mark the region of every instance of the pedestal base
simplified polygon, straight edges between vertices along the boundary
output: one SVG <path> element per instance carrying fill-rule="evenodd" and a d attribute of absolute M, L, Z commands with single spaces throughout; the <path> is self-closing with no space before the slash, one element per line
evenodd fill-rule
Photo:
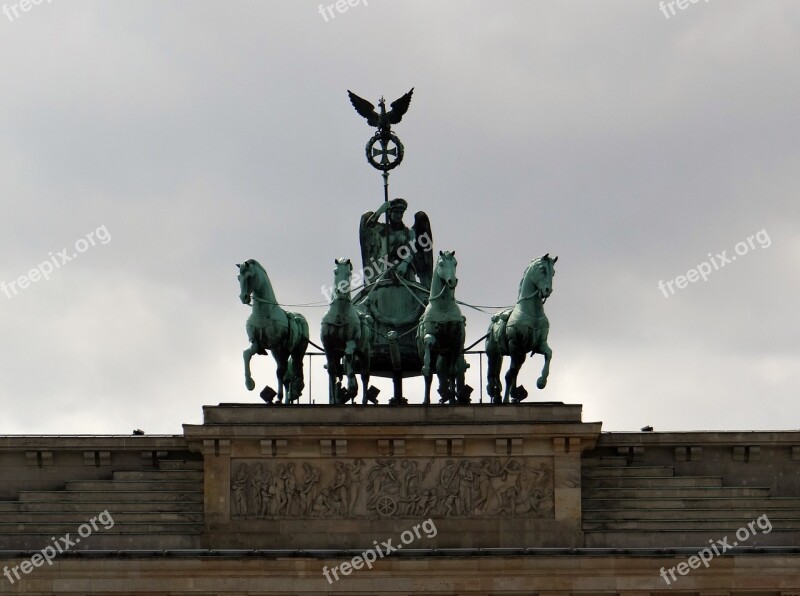
<path fill-rule="evenodd" d="M 321 549 L 366 548 L 391 538 L 393 546 L 412 548 L 582 547 L 580 452 L 595 447 L 601 423 L 582 423 L 580 405 L 534 403 L 513 405 L 370 407 L 305 406 L 275 407 L 230 404 L 204 408 L 204 425 L 184 425 L 191 450 L 202 451 L 205 464 L 205 544 L 207 548 Z"/>

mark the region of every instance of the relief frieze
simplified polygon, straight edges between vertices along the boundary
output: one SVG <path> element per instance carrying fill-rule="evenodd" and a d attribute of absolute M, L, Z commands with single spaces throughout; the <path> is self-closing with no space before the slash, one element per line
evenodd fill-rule
<path fill-rule="evenodd" d="M 516 517 L 553 518 L 553 473 L 549 457 L 485 457 L 479 458 L 339 458 L 333 460 L 257 459 L 232 459 L 231 498 L 231 516 L 235 519 L 307 518 L 411 518 L 430 517 L 453 518 Z"/>

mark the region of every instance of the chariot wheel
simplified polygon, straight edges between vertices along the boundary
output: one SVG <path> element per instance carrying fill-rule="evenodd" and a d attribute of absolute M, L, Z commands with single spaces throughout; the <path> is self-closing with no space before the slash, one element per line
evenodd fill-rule
<path fill-rule="evenodd" d="M 381 517 L 391 517 L 397 512 L 398 508 L 396 500 L 392 497 L 384 495 L 378 498 L 375 506 L 376 510 Z"/>

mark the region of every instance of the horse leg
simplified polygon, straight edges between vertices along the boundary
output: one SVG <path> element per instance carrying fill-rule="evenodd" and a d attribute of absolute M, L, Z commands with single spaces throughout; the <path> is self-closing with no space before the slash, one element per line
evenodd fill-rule
<path fill-rule="evenodd" d="M 351 339 L 347 341 L 345 349 L 344 360 L 344 373 L 348 380 L 347 390 L 348 402 L 350 398 L 355 398 L 358 392 L 358 385 L 354 369 L 354 358 L 356 347 L 356 341 Z"/>
<path fill-rule="evenodd" d="M 371 373 L 371 354 L 373 333 L 370 325 L 371 317 L 361 317 L 361 336 L 359 342 L 358 360 L 361 367 L 362 387 L 362 404 L 365 405 L 370 401 L 369 394 L 369 384 Z M 371 401 L 377 404 L 377 399 L 373 397 Z"/>
<path fill-rule="evenodd" d="M 499 352 L 491 352 L 487 350 L 487 392 L 494 404 L 498 404 L 502 403 L 502 387 L 500 379 L 500 375 L 503 361 L 503 356 Z"/>
<path fill-rule="evenodd" d="M 537 381 L 537 387 L 540 389 L 544 389 L 547 383 L 549 372 L 550 363 L 552 356 L 552 351 L 546 341 L 541 344 L 539 349 L 539 353 L 542 353 L 544 357 L 544 364 L 541 375 Z"/>
<path fill-rule="evenodd" d="M 438 372 L 439 384 L 439 391 L 443 398 L 449 403 L 456 404 L 456 392 L 455 381 L 457 372 L 455 363 L 457 354 L 454 349 L 450 349 L 447 353 L 440 356 L 440 364 Z"/>
<path fill-rule="evenodd" d="M 466 320 L 464 317 L 463 324 L 460 329 L 460 335 L 458 343 L 451 349 L 451 363 L 452 385 L 455 404 L 468 403 L 469 397 L 464 395 L 465 386 L 466 362 L 463 354 L 465 342 L 465 332 Z"/>
<path fill-rule="evenodd" d="M 455 404 L 457 404 L 457 379 L 458 371 L 457 364 L 459 353 L 453 347 L 448 354 L 447 363 L 447 370 L 446 368 L 448 388 L 452 396 L 451 401 Z"/>
<path fill-rule="evenodd" d="M 361 367 L 362 391 L 362 405 L 366 405 L 368 402 L 368 392 L 370 377 L 370 360 L 369 347 L 365 347 L 359 354 L 359 362 Z"/>
<path fill-rule="evenodd" d="M 339 355 L 331 349 L 326 349 L 326 357 L 327 363 L 326 367 L 328 372 L 329 384 L 329 405 L 338 405 L 338 400 L 337 396 L 338 390 L 338 377 Z"/>
<path fill-rule="evenodd" d="M 425 393 L 423 405 L 430 405 L 430 392 L 433 373 L 431 362 L 431 351 L 436 342 L 435 337 L 431 334 L 426 334 L 423 339 L 424 351 L 422 373 L 425 379 Z"/>
<path fill-rule="evenodd" d="M 502 387 L 500 377 L 503 361 L 503 355 L 500 348 L 500 343 L 501 339 L 496 334 L 496 325 L 494 322 L 489 328 L 485 347 L 487 358 L 487 384 L 486 389 L 492 404 L 498 404 L 502 403 Z"/>
<path fill-rule="evenodd" d="M 451 395 L 449 391 L 447 371 L 449 366 L 447 360 L 447 354 L 442 353 L 433 356 L 438 385 L 438 392 L 440 396 L 439 404 L 449 404 Z"/>
<path fill-rule="evenodd" d="M 486 391 L 492 403 L 497 403 L 496 397 L 497 387 L 499 383 L 499 379 L 495 373 L 495 368 L 497 364 L 498 356 L 495 352 L 493 343 L 490 338 L 486 340 L 485 351 L 487 359 L 486 384 Z M 491 329 L 489 334 L 491 338 Z"/>
<path fill-rule="evenodd" d="M 456 363 L 455 390 L 458 403 L 463 404 L 467 404 L 471 402 L 469 394 L 465 394 L 466 388 L 465 376 L 467 367 L 466 362 L 462 354 L 457 354 Z"/>
<path fill-rule="evenodd" d="M 290 368 L 292 372 L 290 383 L 291 391 L 290 398 L 290 402 L 299 401 L 305 386 L 304 379 L 304 355 L 305 349 L 303 349 L 301 353 L 299 350 L 293 354 L 290 359 Z"/>
<path fill-rule="evenodd" d="M 246 388 L 250 391 L 254 390 L 255 386 L 255 383 L 251 375 L 250 361 L 252 356 L 258 353 L 258 347 L 255 341 L 252 341 L 250 347 L 243 351 L 243 355 L 245 376 L 245 380 Z"/>
<path fill-rule="evenodd" d="M 518 374 L 527 356 L 526 352 L 517 353 L 512 352 L 510 356 L 510 364 L 509 369 L 505 377 L 506 382 L 506 386 L 503 403 L 509 403 L 511 394 L 517 389 L 517 380 Z"/>
<path fill-rule="evenodd" d="M 286 405 L 290 405 L 294 398 L 292 389 L 292 380 L 294 376 L 293 371 L 292 361 L 290 355 L 287 358 L 287 367 L 284 376 L 283 380 L 284 384 L 284 401 Z"/>
<path fill-rule="evenodd" d="M 362 405 L 366 405 L 368 402 L 368 388 L 370 376 L 369 373 L 362 372 L 361 376 L 362 384 Z"/>
<path fill-rule="evenodd" d="M 327 369 L 329 384 L 329 405 L 338 405 L 338 384 L 340 361 L 342 355 L 339 349 L 340 345 L 337 327 L 323 323 L 321 335 L 323 350 L 326 360 L 325 368 Z"/>
<path fill-rule="evenodd" d="M 273 354 L 276 364 L 276 374 L 278 386 L 277 399 L 277 404 L 282 404 L 284 397 L 284 379 L 286 375 L 288 366 L 288 353 L 284 353 L 282 350 L 280 351 L 273 350 Z"/>

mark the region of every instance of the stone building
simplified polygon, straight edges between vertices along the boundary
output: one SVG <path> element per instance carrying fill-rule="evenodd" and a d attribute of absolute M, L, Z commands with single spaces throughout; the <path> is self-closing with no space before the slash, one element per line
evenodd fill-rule
<path fill-rule="evenodd" d="M 0 546 L 3 569 L 0 594 L 147 594 L 178 595 L 343 594 L 644 595 L 648 594 L 800 596 L 800 432 L 670 432 L 602 433 L 600 422 L 582 422 L 580 405 L 537 403 L 504 406 L 396 407 L 263 406 L 230 404 L 204 408 L 204 424 L 184 426 L 183 436 L 0 436 Z"/>

